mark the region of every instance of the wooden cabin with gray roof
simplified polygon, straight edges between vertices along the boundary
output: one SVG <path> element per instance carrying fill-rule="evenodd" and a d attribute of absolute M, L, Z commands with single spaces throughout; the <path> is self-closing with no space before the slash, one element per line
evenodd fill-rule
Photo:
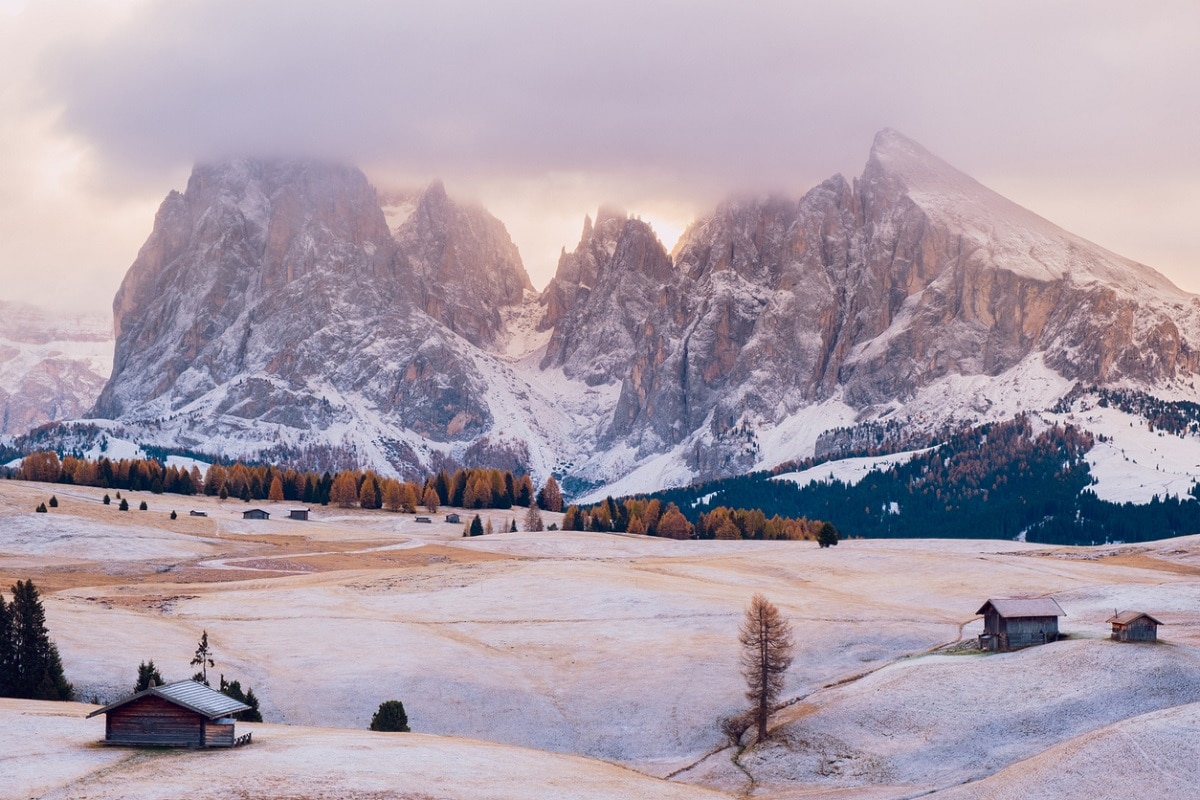
<path fill-rule="evenodd" d="M 1053 598 L 1019 599 L 988 599 L 976 614 L 984 616 L 984 631 L 979 638 L 980 649 L 990 651 L 1007 651 L 1055 641 L 1059 638 L 1058 617 L 1067 615 Z"/>
<path fill-rule="evenodd" d="M 251 735 L 236 736 L 234 715 L 251 707 L 195 681 L 187 680 L 159 686 L 154 686 L 120 701 L 108 705 L 89 714 L 88 718 L 106 714 L 105 744 L 126 746 L 210 748 L 233 747 L 249 743 Z"/>

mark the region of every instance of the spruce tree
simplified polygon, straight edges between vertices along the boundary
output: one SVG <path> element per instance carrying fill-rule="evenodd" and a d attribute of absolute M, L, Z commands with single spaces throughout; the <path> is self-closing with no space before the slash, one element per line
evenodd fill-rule
<path fill-rule="evenodd" d="M 251 706 L 248 710 L 236 713 L 235 718 L 240 721 L 251 722 L 262 722 L 263 718 L 259 709 L 259 701 L 253 692 L 253 688 L 249 688 L 243 693 L 240 682 L 236 680 L 228 683 L 222 674 L 219 683 L 221 693 L 233 699 Z"/>
<path fill-rule="evenodd" d="M 122 498 L 118 508 L 121 511 L 129 511 L 129 505 L 127 499 Z"/>
<path fill-rule="evenodd" d="M 824 548 L 837 545 L 839 540 L 839 533 L 831 523 L 826 521 L 822 523 L 817 535 L 817 540 L 820 547 Z"/>
<path fill-rule="evenodd" d="M 13 623 L 11 606 L 5 603 L 4 596 L 0 594 L 0 697 L 12 696 L 12 685 L 14 681 Z"/>
<path fill-rule="evenodd" d="M 70 700 L 73 689 L 65 678 L 57 648 L 50 638 L 45 622 L 45 613 L 37 590 L 31 580 L 18 582 L 12 587 L 13 599 L 10 607 L 11 655 L 9 677 L 11 696 L 30 699 L 49 700 Z"/>
<path fill-rule="evenodd" d="M 51 508 L 57 508 L 59 504 L 56 496 L 52 495 L 48 502 L 48 506 Z"/>
<path fill-rule="evenodd" d="M 200 671 L 193 675 L 192 680 L 202 683 L 207 686 L 210 684 L 207 678 L 207 668 L 215 666 L 213 654 L 208 642 L 207 631 L 204 630 L 190 665 L 201 667 Z"/>
<path fill-rule="evenodd" d="M 147 689 L 152 685 L 159 686 L 164 684 L 163 678 L 152 659 L 148 662 L 143 662 L 139 664 L 137 678 L 134 690 L 135 693 L 143 691 Z"/>
<path fill-rule="evenodd" d="M 470 536 L 478 536 L 483 535 L 484 531 L 482 522 L 480 517 L 477 513 L 470 524 L 470 528 L 469 530 Z"/>
<path fill-rule="evenodd" d="M 370 730 L 388 732 L 409 732 L 407 716 L 401 701 L 395 700 L 390 700 L 382 703 L 374 714 L 370 724 Z"/>

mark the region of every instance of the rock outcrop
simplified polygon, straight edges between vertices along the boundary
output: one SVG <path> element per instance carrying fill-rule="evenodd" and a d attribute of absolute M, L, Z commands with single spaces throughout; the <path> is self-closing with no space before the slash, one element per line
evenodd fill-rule
<path fill-rule="evenodd" d="M 197 167 L 184 193 L 171 193 L 115 301 L 117 341 L 113 374 L 94 411 L 178 445 L 245 454 L 283 443 L 297 449 L 354 440 L 359 461 L 401 471 L 470 460 L 517 463 L 597 486 L 659 458 L 676 459 L 655 475 L 717 476 L 770 465 L 759 449 L 759 433 L 782 430 L 807 409 L 836 407 L 839 420 L 809 420 L 808 428 L 889 414 L 903 417 L 914 398 L 955 380 L 996 387 L 1020 407 L 1019 388 L 1001 378 L 1032 363 L 1061 383 L 1133 384 L 1146 389 L 1186 385 L 1200 368 L 1200 302 L 1155 273 L 1070 234 L 992 192 L 894 131 L 879 133 L 864 171 L 853 183 L 837 175 L 799 197 L 735 197 L 692 225 L 670 255 L 645 222 L 608 209 L 585 221 L 580 243 L 561 256 L 554 281 L 537 298 L 504 226 L 481 208 L 453 202 L 438 182 L 419 192 L 380 197 L 357 169 L 327 164 L 241 161 Z M 920 425 L 966 417 L 965 409 L 923 404 Z M 809 455 L 818 429 L 803 447 L 775 434 L 777 460 Z"/>

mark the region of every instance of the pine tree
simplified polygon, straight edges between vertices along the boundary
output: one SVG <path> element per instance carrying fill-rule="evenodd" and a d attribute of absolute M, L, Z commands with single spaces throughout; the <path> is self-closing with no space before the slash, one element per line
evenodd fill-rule
<path fill-rule="evenodd" d="M 129 505 L 127 499 L 122 498 L 118 508 L 121 511 L 129 511 Z"/>
<path fill-rule="evenodd" d="M 177 518 L 177 512 L 173 509 L 170 513 L 170 519 L 172 520 L 176 520 Z"/>
<path fill-rule="evenodd" d="M 57 508 L 59 504 L 56 496 L 52 495 L 48 502 L 48 506 L 51 508 Z"/>
<path fill-rule="evenodd" d="M 379 507 L 377 482 L 373 473 L 368 472 L 365 477 L 360 488 L 359 495 L 359 505 L 364 509 L 374 509 Z"/>
<path fill-rule="evenodd" d="M 219 691 L 229 697 L 250 706 L 248 710 L 239 712 L 234 715 L 237 720 L 248 722 L 262 722 L 263 719 L 259 709 L 259 701 L 253 692 L 253 688 L 248 688 L 244 694 L 239 681 L 226 682 L 225 677 L 220 675 Z"/>
<path fill-rule="evenodd" d="M 106 493 L 103 497 L 102 502 L 106 506 L 111 504 L 111 500 L 110 496 Z"/>
<path fill-rule="evenodd" d="M 328 500 L 342 508 L 350 508 L 358 501 L 359 497 L 356 478 L 353 472 L 347 470 L 339 473 L 332 483 Z"/>
<path fill-rule="evenodd" d="M 824 548 L 837 545 L 839 540 L 839 533 L 831 523 L 826 521 L 822 523 L 817 535 L 817 540 L 820 547 Z"/>
<path fill-rule="evenodd" d="M 403 488 L 400 482 L 394 479 L 390 479 L 386 481 L 384 492 L 384 506 L 388 511 L 395 512 L 399 512 L 403 506 Z"/>
<path fill-rule="evenodd" d="M 484 531 L 482 522 L 480 516 L 476 514 L 470 524 L 469 532 L 470 536 L 478 536 L 483 535 Z"/>
<path fill-rule="evenodd" d="M 405 513 L 416 514 L 417 496 L 416 490 L 413 484 L 406 482 L 402 485 L 401 492 L 401 503 L 402 509 Z"/>
<path fill-rule="evenodd" d="M 48 513 L 47 507 L 46 507 L 45 503 L 40 503 L 35 509 L 35 513 Z"/>
<path fill-rule="evenodd" d="M 148 510 L 148 506 L 146 502 L 147 501 L 142 501 L 139 505 L 139 510 L 144 511 Z"/>
<path fill-rule="evenodd" d="M 12 696 L 12 688 L 15 680 L 14 665 L 14 653 L 12 607 L 5 602 L 3 595 L 0 595 L 0 697 L 7 697 Z"/>
<path fill-rule="evenodd" d="M 544 510 L 557 513 L 563 511 L 563 499 L 559 485 L 552 474 L 547 478 L 546 483 L 538 493 L 538 505 Z"/>
<path fill-rule="evenodd" d="M 134 690 L 135 693 L 143 691 L 153 686 L 160 686 L 164 684 L 163 678 L 152 659 L 148 662 L 143 662 L 139 664 L 137 678 Z"/>
<path fill-rule="evenodd" d="M 439 496 L 432 485 L 426 487 L 423 495 L 422 502 L 429 514 L 436 514 L 439 508 Z"/>
<path fill-rule="evenodd" d="M 207 686 L 210 684 L 207 678 L 207 668 L 216 666 L 213 657 L 213 653 L 209 645 L 207 632 L 205 629 L 199 642 L 193 658 L 190 663 L 191 666 L 199 666 L 201 669 L 193 676 L 192 680 L 202 683 Z"/>
<path fill-rule="evenodd" d="M 9 680 L 11 696 L 38 700 L 70 700 L 73 688 L 65 679 L 57 648 L 50 638 L 45 622 L 45 613 L 37 590 L 31 581 L 18 581 L 12 588 L 13 599 L 8 611 L 10 619 L 10 653 Z"/>
<path fill-rule="evenodd" d="M 526 513 L 524 523 L 526 531 L 540 531 L 544 530 L 544 523 L 539 509 L 536 503 L 531 503 Z"/>
<path fill-rule="evenodd" d="M 374 714 L 370 723 L 370 730 L 386 732 L 409 732 L 409 728 L 406 713 L 401 701 L 395 700 L 390 700 L 382 703 Z"/>
<path fill-rule="evenodd" d="M 690 539 L 695 528 L 683 515 L 675 504 L 671 503 L 663 514 L 657 525 L 657 535 L 664 538 L 683 539 Z"/>
<path fill-rule="evenodd" d="M 764 742 L 768 736 L 767 723 L 771 708 L 783 687 L 785 673 L 792 663 L 793 642 L 791 625 L 775 606 L 761 594 L 755 594 L 746 610 L 744 619 L 739 631 L 739 641 L 742 646 L 741 661 L 742 671 L 747 683 L 746 697 L 754 704 L 753 710 L 758 730 L 758 743 Z"/>

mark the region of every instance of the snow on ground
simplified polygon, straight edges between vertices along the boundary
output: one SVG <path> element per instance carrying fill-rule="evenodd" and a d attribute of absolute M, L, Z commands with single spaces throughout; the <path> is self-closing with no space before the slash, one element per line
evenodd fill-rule
<path fill-rule="evenodd" d="M 924 449 L 879 456 L 843 459 L 824 463 L 805 470 L 778 475 L 773 479 L 791 481 L 802 487 L 815 483 L 826 483 L 836 480 L 851 485 L 855 485 L 871 472 L 877 470 L 885 470 L 894 465 L 906 463 L 915 456 L 928 451 Z"/>
<path fill-rule="evenodd" d="M 252 732 L 252 744 L 237 749 L 207 752 L 108 748 L 96 744 L 103 738 L 103 718 L 84 719 L 93 706 L 0 699 L 0 723 L 6 732 L 0 764 L 0 791 L 7 797 L 36 797 L 46 800 L 72 800 L 85 796 L 94 800 L 174 800 L 184 797 L 203 800 L 237 796 L 246 800 L 289 798 L 296 800 L 380 800 L 384 798 L 479 800 L 524 800 L 531 797 L 568 800 L 608 800 L 616 797 L 673 800 L 719 798 L 727 795 L 659 780 L 610 763 L 473 740 L 434 736 L 238 723 L 237 732 Z"/>
<path fill-rule="evenodd" d="M 1160 498 L 1169 495 L 1184 497 L 1200 477 L 1200 438 L 1193 436 L 1179 437 L 1163 431 L 1152 431 L 1144 419 L 1115 409 L 1090 406 L 1083 410 L 1077 402 L 1075 411 L 1062 415 L 1045 415 L 1048 419 L 1077 425 L 1097 435 L 1097 441 L 1086 457 L 1093 476 L 1099 481 L 1092 489 L 1101 499 L 1116 502 L 1148 503 L 1156 493 Z M 1100 434 L 1112 441 L 1099 441 Z"/>
<path fill-rule="evenodd" d="M 784 419 L 777 425 L 759 432 L 760 456 L 755 469 L 770 469 L 786 461 L 805 458 L 813 454 L 816 442 L 821 433 L 833 428 L 854 425 L 857 412 L 838 400 L 830 400 L 822 404 L 806 407 Z"/>
<path fill-rule="evenodd" d="M 149 495 L 154 511 L 120 513 L 99 505 L 100 489 L 55 486 L 63 506 L 48 515 L 33 515 L 31 502 L 52 487 L 0 481 L 0 526 L 18 546 L 0 549 L 0 574 L 8 581 L 30 576 L 44 587 L 47 616 L 67 673 L 82 697 L 112 700 L 126 693 L 140 661 L 152 658 L 168 679 L 188 678 L 195 642 L 207 631 L 219 672 L 255 689 L 268 722 L 363 730 L 380 701 L 401 698 L 416 732 L 499 742 L 495 745 L 409 737 L 414 753 L 379 751 L 378 738 L 361 732 L 264 727 L 249 750 L 201 756 L 240 776 L 242 758 L 261 765 L 261 796 L 320 797 L 393 792 L 391 760 L 413 769 L 412 796 L 475 797 L 487 791 L 471 777 L 456 790 L 457 760 L 488 759 L 479 776 L 496 775 L 493 796 L 584 797 L 591 768 L 634 782 L 608 785 L 609 796 L 671 796 L 676 789 L 606 764 L 574 771 L 578 759 L 512 750 L 514 746 L 610 760 L 648 774 L 736 792 L 746 788 L 718 722 L 745 708 L 736 637 L 744 606 L 754 592 L 764 592 L 792 620 L 800 650 L 785 683 L 781 744 L 749 751 L 741 760 L 759 782 L 756 797 L 793 797 L 810 791 L 896 798 L 987 776 L 1123 719 L 1200 699 L 1200 536 L 1135 547 L 1057 548 L 993 541 L 846 541 L 829 550 L 794 542 L 681 542 L 617 535 L 529 531 L 463 539 L 460 526 L 356 509 L 317 508 L 307 524 L 278 518 L 288 504 L 264 504 L 275 516 L 263 522 L 241 520 L 242 502 Z M 973 612 L 989 597 L 1047 595 L 1060 599 L 1071 640 L 1010 655 L 927 655 L 931 650 L 978 634 Z M 167 795 L 192 786 L 186 754 L 137 754 L 107 773 L 109 751 L 77 748 L 100 737 L 96 720 L 39 753 L 65 752 L 62 782 L 87 773 L 98 797 L 118 797 L 121 778 Z M 0 770 L 31 794 L 72 797 L 20 740 L 0 739 Z M 1117 608 L 1140 608 L 1164 620 L 1163 644 L 1149 647 L 1108 643 L 1105 620 Z M 209 517 L 168 520 L 160 500 L 207 511 Z"/>
<path fill-rule="evenodd" d="M 1200 782 L 1200 704 L 1193 703 L 1131 718 L 1076 737 L 1025 760 L 1016 763 L 981 781 L 933 794 L 939 800 L 1060 800 L 1066 798 L 1139 797 L 1157 800 L 1195 800 Z"/>

